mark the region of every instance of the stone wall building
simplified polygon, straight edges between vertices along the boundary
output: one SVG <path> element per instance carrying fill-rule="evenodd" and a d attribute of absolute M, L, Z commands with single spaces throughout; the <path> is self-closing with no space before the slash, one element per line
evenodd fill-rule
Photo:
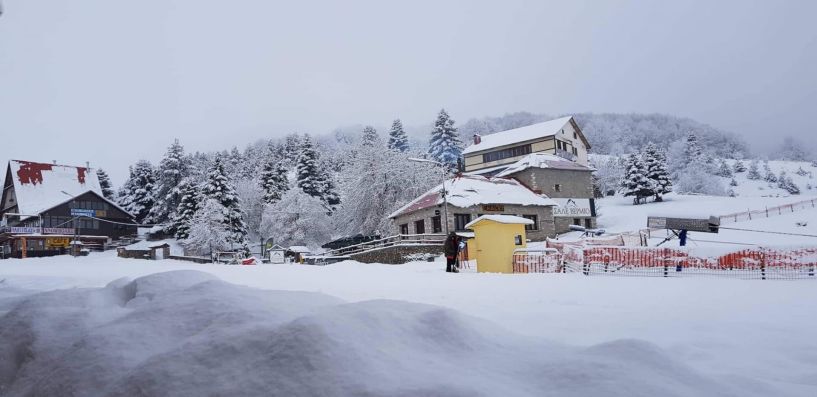
<path fill-rule="evenodd" d="M 532 220 L 533 224 L 526 227 L 527 238 L 538 241 L 555 236 L 556 232 L 552 209 L 557 204 L 545 196 L 535 193 L 518 181 L 510 178 L 474 176 L 458 176 L 445 182 L 446 200 L 441 195 L 443 185 L 439 185 L 391 214 L 398 234 L 411 234 L 444 233 L 446 230 L 444 222 L 448 224 L 448 231 L 466 231 L 465 225 L 482 215 L 494 214 L 515 215 Z M 444 220 L 446 212 L 445 201 L 447 201 L 447 219 Z"/>

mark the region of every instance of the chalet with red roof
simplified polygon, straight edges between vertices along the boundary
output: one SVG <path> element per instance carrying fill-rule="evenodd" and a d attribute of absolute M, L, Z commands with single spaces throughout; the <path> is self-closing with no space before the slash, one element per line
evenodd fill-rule
<path fill-rule="evenodd" d="M 0 249 L 3 257 L 23 257 L 48 256 L 62 254 L 78 241 L 89 247 L 102 248 L 112 240 L 136 234 L 136 224 L 133 217 L 114 202 L 104 197 L 96 173 L 88 167 L 72 166 L 16 160 L 10 160 L 7 167 L 0 204 Z"/>

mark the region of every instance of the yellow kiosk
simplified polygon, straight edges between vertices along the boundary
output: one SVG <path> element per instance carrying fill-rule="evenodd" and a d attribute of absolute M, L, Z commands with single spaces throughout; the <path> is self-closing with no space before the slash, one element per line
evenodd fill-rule
<path fill-rule="evenodd" d="M 533 220 L 511 215 L 483 215 L 466 225 L 465 228 L 474 230 L 475 236 L 473 240 L 469 242 L 469 252 L 476 261 L 477 272 L 513 273 L 512 263 L 514 249 L 526 248 L 525 225 L 533 225 Z"/>

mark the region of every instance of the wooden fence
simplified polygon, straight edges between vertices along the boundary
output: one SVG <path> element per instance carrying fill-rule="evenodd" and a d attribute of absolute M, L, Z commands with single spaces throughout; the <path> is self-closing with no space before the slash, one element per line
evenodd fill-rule
<path fill-rule="evenodd" d="M 814 209 L 817 204 L 817 199 L 810 199 L 793 203 L 772 207 L 766 207 L 765 209 L 757 210 L 750 210 L 719 216 L 721 225 L 728 223 L 732 223 L 752 220 L 753 219 L 772 217 L 807 209 Z"/>

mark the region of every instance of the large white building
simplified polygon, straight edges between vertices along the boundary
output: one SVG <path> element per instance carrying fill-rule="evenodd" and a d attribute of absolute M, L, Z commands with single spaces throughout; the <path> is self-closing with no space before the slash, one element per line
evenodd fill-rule
<path fill-rule="evenodd" d="M 473 144 L 463 151 L 465 172 L 484 173 L 492 174 L 499 171 L 532 153 L 549 153 L 573 161 L 584 166 L 588 166 L 588 152 L 590 145 L 572 116 L 566 116 L 558 119 L 500 132 L 485 136 L 475 135 Z"/>

